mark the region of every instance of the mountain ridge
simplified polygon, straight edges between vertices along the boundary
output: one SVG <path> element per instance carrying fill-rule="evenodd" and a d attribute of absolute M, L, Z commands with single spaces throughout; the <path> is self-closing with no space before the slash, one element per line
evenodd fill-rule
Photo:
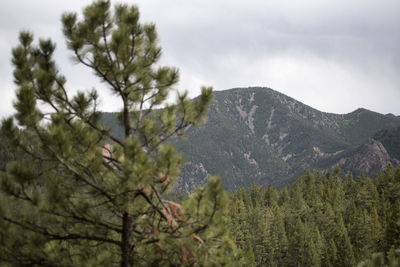
<path fill-rule="evenodd" d="M 282 186 L 288 184 L 297 175 L 307 169 L 314 169 L 321 159 L 355 149 L 380 130 L 400 125 L 400 120 L 371 111 L 361 108 L 347 114 L 338 114 L 321 112 L 290 97 L 269 88 L 250 87 L 248 88 L 238 88 L 215 92 L 215 99 L 211 107 L 209 115 L 209 121 L 198 129 L 189 129 L 186 141 L 178 142 L 176 147 L 183 152 L 191 165 L 202 164 L 208 173 L 220 175 L 226 188 L 233 190 L 242 186 L 248 187 L 253 181 L 263 185 L 271 185 Z M 196 176 L 185 169 L 180 179 L 193 181 Z"/>
<path fill-rule="evenodd" d="M 181 170 L 176 189 L 181 192 L 190 193 L 197 187 L 207 182 L 207 177 L 211 174 L 220 176 L 226 189 L 233 190 L 243 187 L 247 187 L 254 182 L 264 186 L 271 185 L 281 187 L 290 183 L 296 176 L 309 169 L 328 170 L 337 164 L 336 159 L 349 155 L 353 155 L 351 151 L 355 150 L 379 132 L 400 126 L 400 118 L 390 114 L 386 115 L 360 108 L 346 114 L 338 114 L 319 111 L 295 99 L 270 88 L 260 87 L 249 87 L 247 88 L 236 88 L 214 92 L 214 100 L 210 108 L 207 122 L 199 127 L 187 129 L 187 138 L 176 140 L 175 144 L 178 150 L 183 153 L 187 161 Z M 382 144 L 392 143 L 392 132 L 384 132 Z M 113 132 L 119 133 L 115 121 L 111 125 Z"/>

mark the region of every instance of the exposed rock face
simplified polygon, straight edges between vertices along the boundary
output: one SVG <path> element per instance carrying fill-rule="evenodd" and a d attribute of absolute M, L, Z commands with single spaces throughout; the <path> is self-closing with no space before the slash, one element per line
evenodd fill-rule
<path fill-rule="evenodd" d="M 193 192 L 196 187 L 207 182 L 209 174 L 220 176 L 225 189 L 232 190 L 242 187 L 247 187 L 254 183 L 265 185 L 283 186 L 288 184 L 304 171 L 311 169 L 325 170 L 340 165 L 345 171 L 362 172 L 370 175 L 385 168 L 389 162 L 395 165 L 400 159 L 400 116 L 384 115 L 364 109 L 358 109 L 348 114 L 336 114 L 321 112 L 278 92 L 268 88 L 252 88 L 241 88 L 214 92 L 215 99 L 211 106 L 207 123 L 198 127 L 192 127 L 186 131 L 187 138 L 183 140 L 175 139 L 177 149 L 182 152 L 187 160 L 181 171 L 177 186 L 178 191 L 188 193 Z M 104 115 L 104 124 L 112 126 L 113 134 L 123 139 L 123 131 L 110 113 Z M 381 142 L 373 141 L 371 137 Z"/>
<path fill-rule="evenodd" d="M 204 185 L 208 181 L 209 175 L 207 171 L 204 167 L 202 163 L 197 164 L 192 162 L 186 162 L 181 169 L 181 173 L 178 179 L 175 189 L 176 191 L 187 194 L 193 193 L 199 186 Z"/>
<path fill-rule="evenodd" d="M 239 99 L 239 103 L 240 104 L 236 105 L 236 109 L 238 112 L 241 118 L 244 122 L 249 128 L 253 134 L 255 134 L 254 127 L 254 114 L 256 110 L 259 107 L 256 105 L 252 105 L 249 111 L 247 112 L 243 106 L 241 102 L 242 102 L 242 99 Z M 254 92 L 250 97 L 249 101 L 251 104 L 254 100 Z"/>
<path fill-rule="evenodd" d="M 219 175 L 226 189 L 233 190 L 242 186 L 246 187 L 255 182 L 264 185 L 284 186 L 295 179 L 298 174 L 308 169 L 328 169 L 336 164 L 349 170 L 353 168 L 357 172 L 362 171 L 368 175 L 386 167 L 389 162 L 395 165 L 396 161 L 390 158 L 382 144 L 368 139 L 380 130 L 392 127 L 400 126 L 400 117 L 388 116 L 363 109 L 359 109 L 348 114 L 336 114 L 321 112 L 280 93 L 268 88 L 242 88 L 215 92 L 215 99 L 210 109 L 208 122 L 199 128 L 191 128 L 187 133 L 187 139 L 176 143 L 177 147 L 185 156 L 189 162 L 183 168 L 179 180 L 178 187 L 185 192 L 192 192 L 196 186 L 207 181 L 208 174 Z"/>
<path fill-rule="evenodd" d="M 338 166 L 346 171 L 350 171 L 356 173 L 363 173 L 368 176 L 372 176 L 378 173 L 383 171 L 389 164 L 393 165 L 397 165 L 399 163 L 397 159 L 392 159 L 385 148 L 382 143 L 371 138 L 369 138 L 363 145 L 358 148 L 349 156 L 341 158 L 334 166 Z"/>
<path fill-rule="evenodd" d="M 381 142 L 386 149 L 390 156 L 393 158 L 400 160 L 400 127 L 392 127 L 394 128 L 385 129 L 375 134 L 373 138 L 376 140 Z M 389 116 L 393 116 L 391 113 Z"/>

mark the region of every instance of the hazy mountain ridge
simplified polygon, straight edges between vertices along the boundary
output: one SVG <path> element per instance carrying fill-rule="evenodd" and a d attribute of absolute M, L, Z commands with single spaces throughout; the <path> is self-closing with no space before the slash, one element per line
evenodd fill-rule
<path fill-rule="evenodd" d="M 381 131 L 382 146 L 387 153 L 385 146 L 394 142 L 392 136 L 400 136 L 398 132 L 388 131 L 400 125 L 400 118 L 390 114 L 384 115 L 361 108 L 347 114 L 337 114 L 321 112 L 294 99 L 269 88 L 252 87 L 250 88 L 239 88 L 214 92 L 215 98 L 211 106 L 207 123 L 197 128 L 190 128 L 187 132 L 187 138 L 178 141 L 176 145 L 179 151 L 183 152 L 187 162 L 183 167 L 177 185 L 177 190 L 187 193 L 206 182 L 209 174 L 221 176 L 225 189 L 233 190 L 242 186 L 247 187 L 254 182 L 264 185 L 282 186 L 288 184 L 299 174 L 308 169 L 329 169 L 339 165 L 346 171 L 363 171 L 370 175 L 389 163 L 396 164 L 395 158 L 376 155 L 376 146 L 363 144 L 369 139 Z M 105 123 L 112 126 L 114 134 L 120 135 L 121 131 L 110 113 L 105 113 Z M 370 162 L 371 168 L 362 170 L 361 163 L 369 160 L 361 158 L 368 155 L 372 158 L 382 158 L 386 159 Z M 365 153 L 366 149 L 370 149 L 370 153 Z M 340 164 L 345 157 L 345 164 Z M 400 152 L 400 147 L 394 150 Z"/>
<path fill-rule="evenodd" d="M 355 175 L 359 175 L 363 173 L 370 177 L 385 170 L 389 164 L 396 167 L 400 162 L 399 160 L 390 156 L 387 150 L 383 144 L 375 139 L 369 138 L 360 146 L 352 150 L 342 152 L 337 155 L 333 157 L 321 160 L 317 165 L 317 169 L 327 170 L 332 169 L 336 167 L 340 167 L 345 173 L 352 173 Z"/>
<path fill-rule="evenodd" d="M 393 128 L 385 129 L 380 131 L 374 135 L 373 139 L 380 141 L 386 148 L 388 152 L 391 157 L 400 160 L 400 127 L 395 127 Z"/>
<path fill-rule="evenodd" d="M 220 175 L 227 189 L 233 189 L 243 186 L 248 187 L 253 181 L 265 185 L 271 184 L 279 186 L 289 183 L 295 176 L 307 169 L 314 169 L 319 167 L 318 163 L 322 160 L 331 158 L 335 159 L 356 149 L 377 132 L 383 129 L 388 129 L 400 125 L 400 119 L 394 116 L 384 115 L 364 109 L 358 109 L 348 114 L 336 114 L 321 112 L 285 95 L 268 88 L 240 88 L 215 92 L 215 99 L 210 110 L 208 122 L 198 129 L 190 129 L 186 140 L 177 143 L 178 148 L 192 164 L 201 164 L 208 173 Z M 187 166 L 180 178 L 180 186 L 187 179 L 194 181 L 196 176 Z M 347 157 L 348 166 L 352 166 L 352 157 Z M 333 162 L 331 166 L 325 166 L 326 170 L 338 163 Z M 186 191 L 183 187 L 179 186 L 179 190 Z M 395 163 L 391 158 L 388 162 Z"/>

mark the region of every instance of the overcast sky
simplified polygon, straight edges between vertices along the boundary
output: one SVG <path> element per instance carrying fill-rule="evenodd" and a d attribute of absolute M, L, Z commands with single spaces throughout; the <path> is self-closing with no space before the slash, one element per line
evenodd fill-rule
<path fill-rule="evenodd" d="M 141 22 L 156 22 L 163 50 L 162 64 L 179 67 L 181 76 L 179 88 L 188 90 L 191 96 L 198 96 L 200 85 L 211 85 L 216 90 L 253 86 L 267 86 L 323 111 L 338 113 L 347 113 L 361 107 L 382 113 L 400 114 L 400 0 L 245 0 L 192 0 L 140 0 L 136 1 L 118 1 L 138 4 L 141 14 Z M 79 11 L 92 1 L 16 0 L 0 0 L 0 88 L 1 92 L 0 107 L 0 117 L 13 113 L 12 104 L 14 93 L 11 60 L 11 48 L 17 44 L 18 33 L 22 29 L 29 29 L 38 37 L 51 37 L 57 44 L 56 61 L 62 72 L 67 76 L 69 88 L 73 90 L 95 88 L 104 89 L 87 69 L 71 62 L 71 53 L 66 50 L 61 30 L 60 15 L 65 11 Z M 103 93 L 102 105 L 105 110 L 115 110 L 119 103 Z"/>

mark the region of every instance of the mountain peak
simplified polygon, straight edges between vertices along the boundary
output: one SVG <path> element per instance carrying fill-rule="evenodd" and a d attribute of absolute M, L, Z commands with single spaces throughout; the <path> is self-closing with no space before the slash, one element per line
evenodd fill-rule
<path fill-rule="evenodd" d="M 210 109 L 208 122 L 199 128 L 191 128 L 188 132 L 188 138 L 177 143 L 178 149 L 183 152 L 189 163 L 184 167 L 179 185 L 183 191 L 193 187 L 195 181 L 206 181 L 206 175 L 211 174 L 220 175 L 226 188 L 232 190 L 256 182 L 262 185 L 285 185 L 294 179 L 296 175 L 307 169 L 311 169 L 320 166 L 322 161 L 328 167 L 339 158 L 344 157 L 353 150 L 360 149 L 364 154 L 369 155 L 383 166 L 390 160 L 384 146 L 379 142 L 370 138 L 379 130 L 394 126 L 400 126 L 400 119 L 387 116 L 361 108 L 349 114 L 336 114 L 321 112 L 275 90 L 264 87 L 249 87 L 247 88 L 237 88 L 215 92 L 215 100 Z M 375 165 L 371 162 L 369 167 L 365 165 L 366 170 L 375 170 Z M 184 180 L 189 181 L 186 186 Z M 361 157 L 358 162 L 362 162 Z"/>
<path fill-rule="evenodd" d="M 247 88 L 237 88 L 215 92 L 215 99 L 211 106 L 207 123 L 197 128 L 192 126 L 187 132 L 187 138 L 176 142 L 176 148 L 186 156 L 187 164 L 182 168 L 178 183 L 178 190 L 187 193 L 193 192 L 196 187 L 206 182 L 209 175 L 220 175 L 226 189 L 233 190 L 242 187 L 246 187 L 255 182 L 264 185 L 284 186 L 294 180 L 297 175 L 308 169 L 328 169 L 343 159 L 347 159 L 342 168 L 349 167 L 371 173 L 394 160 L 387 154 L 394 155 L 400 154 L 400 148 L 388 149 L 398 143 L 400 131 L 397 130 L 382 132 L 380 138 L 370 139 L 379 131 L 400 126 L 400 118 L 384 115 L 361 108 L 349 114 L 336 114 L 321 112 L 275 90 L 263 87 L 249 87 Z M 369 163 L 363 165 L 364 161 Z"/>

